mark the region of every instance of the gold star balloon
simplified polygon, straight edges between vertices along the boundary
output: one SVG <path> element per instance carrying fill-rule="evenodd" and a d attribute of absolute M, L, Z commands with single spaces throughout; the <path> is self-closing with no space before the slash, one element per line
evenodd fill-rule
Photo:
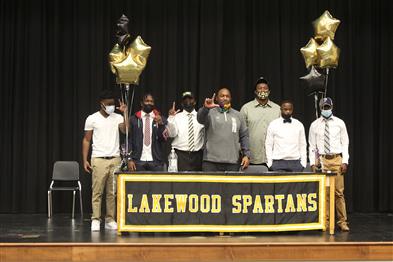
<path fill-rule="evenodd" d="M 117 75 L 116 76 L 117 83 L 128 84 L 139 84 L 139 77 L 142 72 L 147 64 L 147 60 L 151 50 L 150 46 L 146 45 L 139 35 L 130 45 L 130 46 L 123 51 L 117 43 L 112 50 L 109 55 L 109 60 L 112 72 Z"/>
<path fill-rule="evenodd" d="M 315 39 L 318 41 L 323 41 L 328 37 L 330 37 L 333 41 L 334 39 L 335 33 L 341 21 L 335 18 L 326 10 L 320 17 L 316 19 L 313 23 L 315 34 Z"/>
<path fill-rule="evenodd" d="M 310 38 L 309 42 L 303 47 L 300 50 L 302 54 L 307 68 L 308 68 L 313 65 L 317 65 L 319 61 L 318 58 L 317 47 L 319 46 L 317 42 L 312 38 Z"/>
<path fill-rule="evenodd" d="M 334 68 L 338 66 L 340 51 L 340 50 L 328 36 L 325 41 L 317 48 L 317 52 L 320 60 L 320 62 L 319 66 L 322 68 L 329 68 L 333 67 Z"/>

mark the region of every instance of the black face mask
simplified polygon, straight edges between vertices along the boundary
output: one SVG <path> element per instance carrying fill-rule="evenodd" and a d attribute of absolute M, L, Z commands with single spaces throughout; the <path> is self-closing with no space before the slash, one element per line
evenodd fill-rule
<path fill-rule="evenodd" d="M 142 110 L 146 113 L 148 114 L 152 112 L 154 108 L 154 106 L 149 104 L 143 104 Z"/>
<path fill-rule="evenodd" d="M 190 113 L 191 112 L 194 110 L 194 105 L 191 103 L 184 103 L 183 105 L 182 103 L 182 108 L 186 111 Z"/>
<path fill-rule="evenodd" d="M 287 120 L 290 119 L 292 115 L 289 115 L 281 114 L 282 118 Z"/>

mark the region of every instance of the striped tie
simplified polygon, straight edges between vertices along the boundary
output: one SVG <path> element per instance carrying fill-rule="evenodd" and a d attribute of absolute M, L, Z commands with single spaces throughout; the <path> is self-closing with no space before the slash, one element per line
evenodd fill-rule
<path fill-rule="evenodd" d="M 150 115 L 148 114 L 146 114 L 145 122 L 144 135 L 144 144 L 147 146 L 149 146 L 151 142 L 151 136 L 150 131 L 151 127 L 150 120 Z"/>
<path fill-rule="evenodd" d="M 330 141 L 329 124 L 329 119 L 325 119 L 325 123 L 324 138 L 324 148 L 325 154 L 330 154 Z"/>
<path fill-rule="evenodd" d="M 194 139 L 194 131 L 193 120 L 193 116 L 190 112 L 190 114 L 188 114 L 188 141 L 189 151 L 191 151 L 191 152 L 195 150 Z"/>

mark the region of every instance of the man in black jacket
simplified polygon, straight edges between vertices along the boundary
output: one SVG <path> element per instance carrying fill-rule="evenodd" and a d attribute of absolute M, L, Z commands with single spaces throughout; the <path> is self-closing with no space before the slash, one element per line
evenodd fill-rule
<path fill-rule="evenodd" d="M 166 119 L 154 108 L 154 98 L 150 93 L 143 96 L 141 103 L 142 110 L 135 113 L 130 119 L 130 131 L 129 142 L 132 152 L 128 164 L 129 171 L 163 171 L 162 144 L 165 142 L 166 138 L 164 133 L 166 128 Z"/>

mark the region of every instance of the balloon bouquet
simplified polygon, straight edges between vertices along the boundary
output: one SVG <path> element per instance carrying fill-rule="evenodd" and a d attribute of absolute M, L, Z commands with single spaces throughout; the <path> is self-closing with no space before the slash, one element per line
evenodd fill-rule
<path fill-rule="evenodd" d="M 301 78 L 300 76 L 301 81 L 305 83 L 308 95 L 314 95 L 316 119 L 318 117 L 318 105 L 319 95 L 326 98 L 329 73 L 329 68 L 336 68 L 338 65 L 340 50 L 333 42 L 335 35 L 335 33 L 340 23 L 340 20 L 333 18 L 329 11 L 325 11 L 320 17 L 313 22 L 315 36 L 309 40 L 306 46 L 302 47 L 300 50 L 302 54 L 307 68 L 310 68 L 309 73 Z"/>
<path fill-rule="evenodd" d="M 151 47 L 145 44 L 141 37 L 137 36 L 132 43 L 131 41 L 131 37 L 128 31 L 128 24 L 129 20 L 128 17 L 123 14 L 119 19 L 117 23 L 116 35 L 117 42 L 109 53 L 109 62 L 111 71 L 116 77 L 116 82 L 120 89 L 121 97 L 121 101 L 126 105 L 128 110 L 124 114 L 126 120 L 130 118 L 134 98 L 135 86 L 139 84 L 139 77 L 146 66 Z M 122 156 L 123 160 L 122 167 L 127 166 L 127 160 L 130 154 L 128 146 L 129 129 L 127 124 L 126 126 L 125 139 L 125 145 L 122 149 Z M 132 85 L 132 96 L 129 104 L 129 101 L 130 85 Z"/>

